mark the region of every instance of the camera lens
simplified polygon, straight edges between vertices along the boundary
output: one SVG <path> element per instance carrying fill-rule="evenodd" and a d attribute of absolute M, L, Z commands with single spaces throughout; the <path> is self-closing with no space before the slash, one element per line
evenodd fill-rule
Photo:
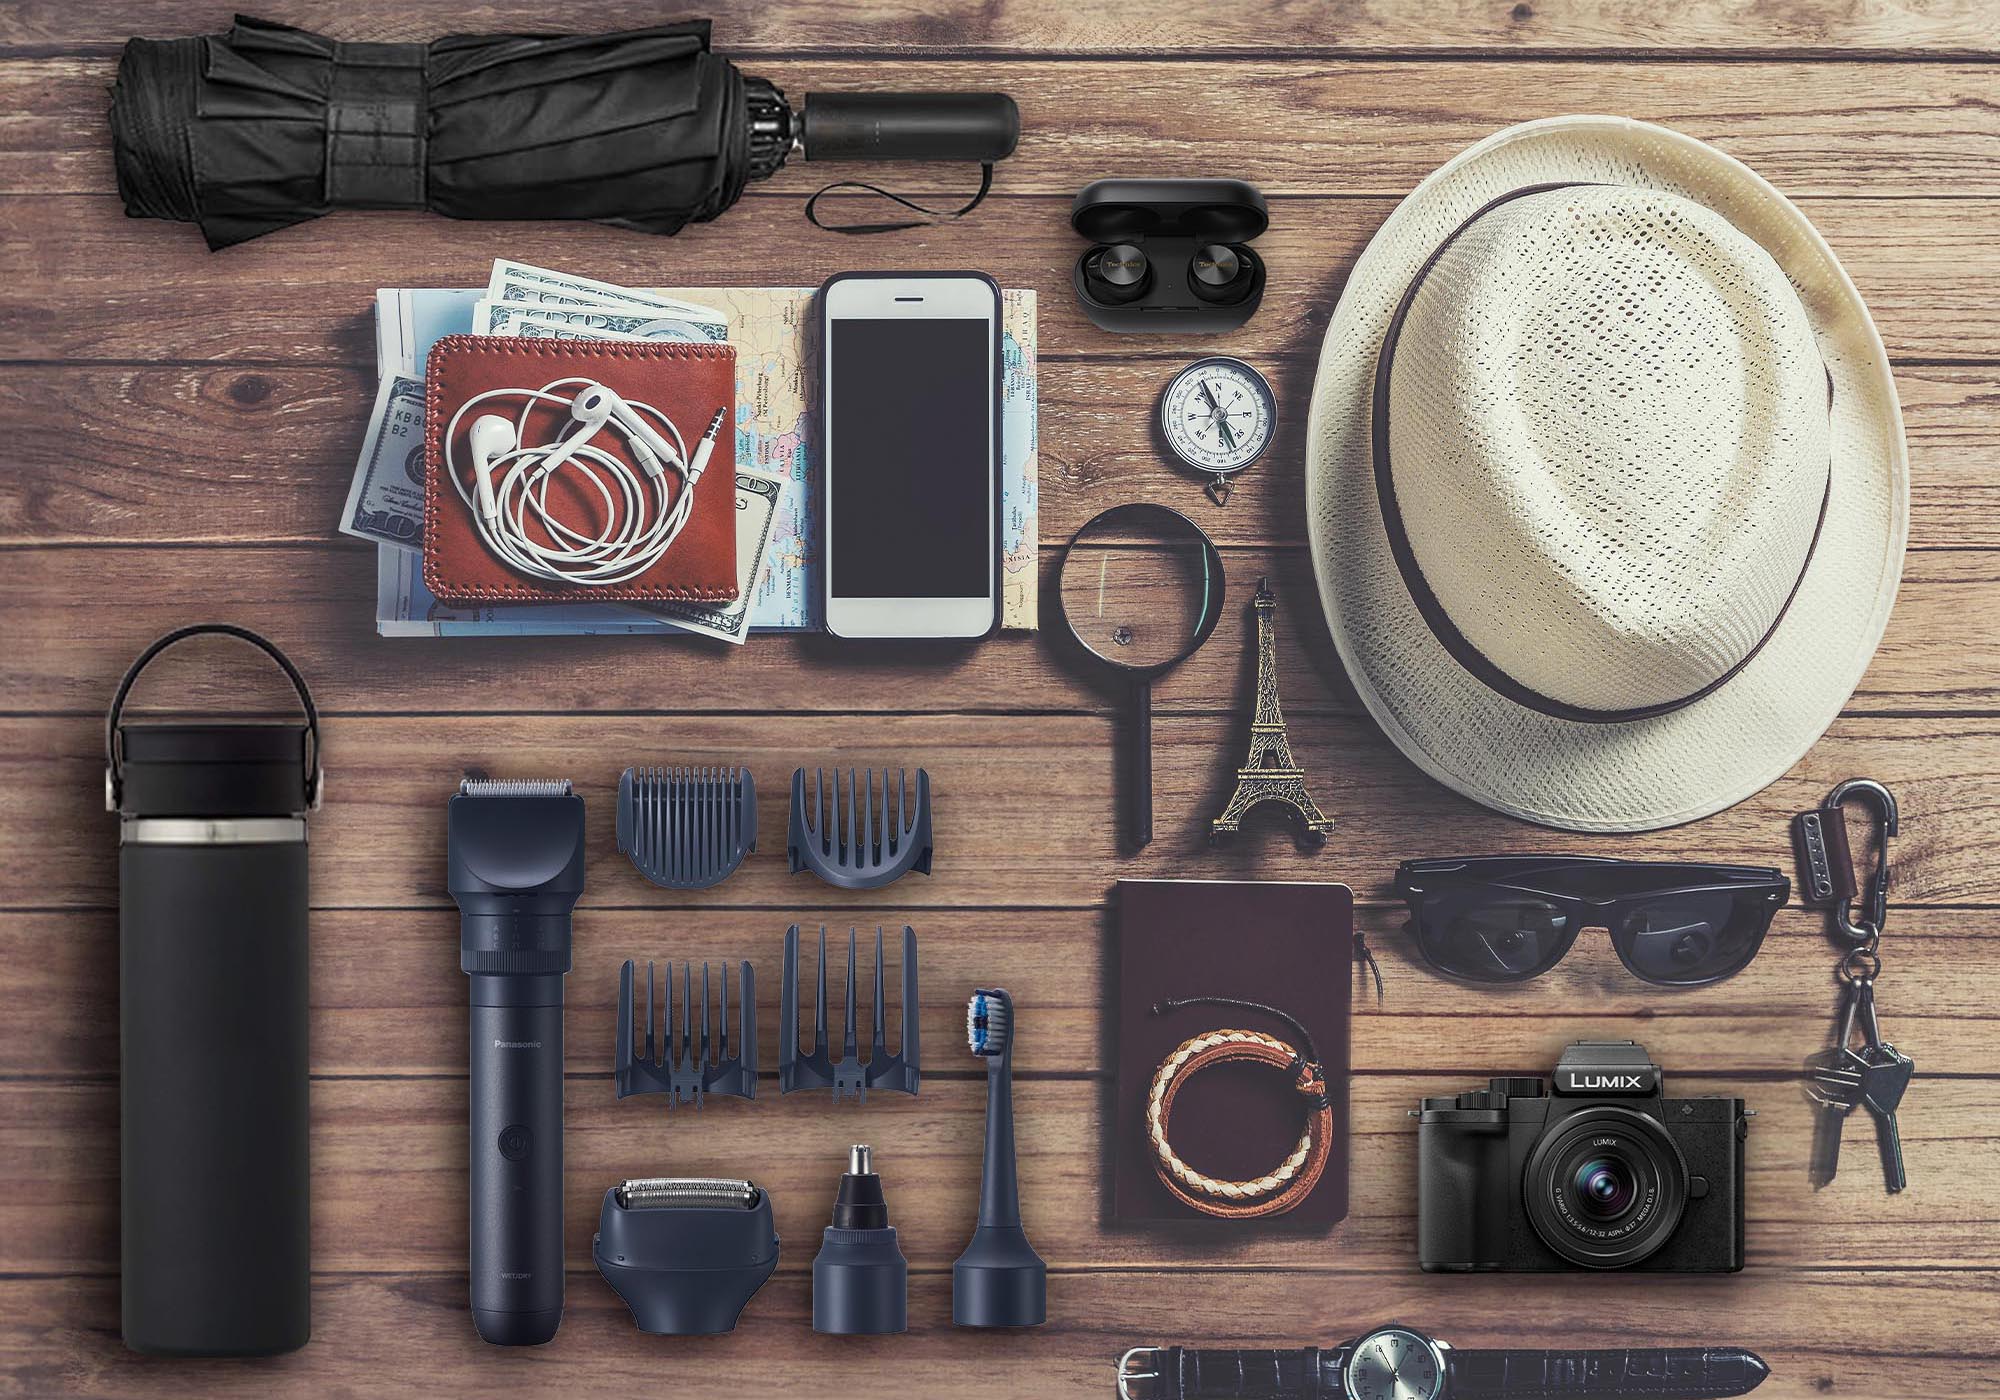
<path fill-rule="evenodd" d="M 1688 1170 L 1677 1145 L 1656 1118 L 1624 1106 L 1606 1105 L 1586 1109 L 1559 1121 L 1532 1149 L 1522 1179 L 1530 1223 L 1547 1248 L 1573 1265 L 1602 1269 L 1629 1267 L 1656 1253 L 1677 1230 L 1688 1196 Z"/>
<path fill-rule="evenodd" d="M 1633 1174 L 1624 1163 L 1603 1158 L 1596 1158 L 1585 1162 L 1576 1172 L 1575 1189 L 1580 1204 L 1586 1213 L 1600 1220 L 1614 1220 L 1630 1209 L 1637 1198 L 1637 1189 Z"/>

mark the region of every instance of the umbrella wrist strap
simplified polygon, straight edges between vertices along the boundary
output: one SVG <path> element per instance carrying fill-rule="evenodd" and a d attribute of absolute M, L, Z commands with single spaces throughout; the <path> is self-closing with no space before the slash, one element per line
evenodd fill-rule
<path fill-rule="evenodd" d="M 859 235 L 901 231 L 952 221 L 969 214 L 987 197 L 993 183 L 994 167 L 990 161 L 981 164 L 981 181 L 978 189 L 968 202 L 956 210 L 946 211 L 935 210 L 869 182 L 857 180 L 840 180 L 822 187 L 806 201 L 805 216 L 814 226 L 830 232 Z M 824 222 L 816 211 L 821 197 L 839 191 L 856 191 L 880 197 L 924 216 L 924 218 L 863 223 L 837 224 Z"/>

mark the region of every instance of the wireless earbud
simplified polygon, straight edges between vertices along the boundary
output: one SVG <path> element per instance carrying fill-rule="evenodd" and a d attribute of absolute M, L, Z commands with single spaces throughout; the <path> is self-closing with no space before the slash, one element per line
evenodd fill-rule
<path fill-rule="evenodd" d="M 1235 302 L 1248 293 L 1254 282 L 1255 254 L 1246 248 L 1241 249 L 1224 244 L 1208 244 L 1199 248 L 1190 261 L 1188 285 L 1195 296 L 1206 303 L 1223 304 Z"/>
<path fill-rule="evenodd" d="M 1250 244 L 1268 229 L 1267 203 L 1254 187 L 1234 179 L 1119 179 L 1097 180 L 1078 194 L 1071 210 L 1071 227 L 1089 243 L 1071 265 L 1072 285 L 1083 313 L 1095 326 L 1108 331 L 1183 334 L 1216 333 L 1243 325 L 1259 307 L 1266 287 L 1266 266 Z"/>
<path fill-rule="evenodd" d="M 1116 244 L 1094 251 L 1086 257 L 1084 265 L 1085 280 L 1094 296 L 1108 304 L 1125 304 L 1143 297 L 1151 287 L 1153 278 L 1151 265 L 1144 251 L 1134 244 Z"/>

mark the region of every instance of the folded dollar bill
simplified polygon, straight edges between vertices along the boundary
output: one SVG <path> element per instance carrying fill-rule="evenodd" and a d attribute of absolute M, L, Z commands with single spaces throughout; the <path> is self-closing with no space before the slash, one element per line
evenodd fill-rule
<path fill-rule="evenodd" d="M 724 341 L 729 337 L 727 324 L 718 313 L 710 319 L 646 308 L 606 306 L 562 306 L 484 299 L 474 307 L 473 334 L 548 339 Z"/>
<path fill-rule="evenodd" d="M 638 605 L 672 622 L 684 630 L 741 645 L 750 630 L 751 604 L 757 580 L 763 575 L 773 535 L 772 526 L 785 485 L 784 478 L 768 473 L 738 468 L 736 482 L 738 597 L 733 602 L 717 604 L 671 603 Z"/>
<path fill-rule="evenodd" d="M 742 597 L 730 604 L 557 603 L 460 605 L 443 603 L 423 583 L 420 557 L 411 552 L 384 548 L 378 551 L 376 627 L 382 637 L 473 635 L 576 635 L 697 633 L 741 645 L 749 631 L 750 584 L 765 567 L 773 535 L 772 522 L 786 483 L 768 473 L 739 469 L 736 479 L 739 583 Z"/>
<path fill-rule="evenodd" d="M 422 538 L 424 406 L 422 370 L 431 342 L 454 329 L 475 333 L 549 338 L 726 341 L 729 325 L 723 312 L 699 303 L 501 260 L 496 260 L 485 297 L 469 304 L 470 324 L 452 322 L 468 308 L 456 294 L 414 294 L 388 289 L 378 293 L 377 333 L 382 379 L 338 528 L 342 533 L 403 549 L 419 549 Z M 417 316 L 419 295 L 428 314 Z"/>
<path fill-rule="evenodd" d="M 382 379 L 339 527 L 343 533 L 413 550 L 421 544 L 424 504 L 424 382 L 402 374 L 388 374 Z"/>

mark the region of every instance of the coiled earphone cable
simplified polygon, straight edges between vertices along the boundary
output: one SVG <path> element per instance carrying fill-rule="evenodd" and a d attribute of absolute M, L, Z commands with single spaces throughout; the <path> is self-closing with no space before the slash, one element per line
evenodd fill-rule
<path fill-rule="evenodd" d="M 532 578 L 565 585 L 607 587 L 629 582 L 656 565 L 682 532 L 691 511 L 694 487 L 710 459 L 727 410 L 719 407 L 690 455 L 682 432 L 664 412 L 647 403 L 624 400 L 611 389 L 583 376 L 555 379 L 538 389 L 501 388 L 475 395 L 456 411 L 445 431 L 445 467 L 488 550 L 505 565 Z M 557 519 L 548 503 L 549 482 L 565 467 L 589 483 L 603 506 L 604 526 L 594 535 Z M 522 401 L 516 420 L 486 412 L 473 421 L 468 440 L 474 460 L 470 489 L 453 452 L 461 420 L 479 404 L 505 399 Z M 524 442 L 529 419 L 538 404 L 567 409 L 577 430 L 539 445 Z M 606 428 L 615 433 L 640 470 L 593 439 Z M 679 477 L 679 490 L 670 490 L 668 473 Z M 531 527 L 531 517 L 546 535 L 546 543 Z M 556 391 L 581 385 L 573 397 Z"/>

